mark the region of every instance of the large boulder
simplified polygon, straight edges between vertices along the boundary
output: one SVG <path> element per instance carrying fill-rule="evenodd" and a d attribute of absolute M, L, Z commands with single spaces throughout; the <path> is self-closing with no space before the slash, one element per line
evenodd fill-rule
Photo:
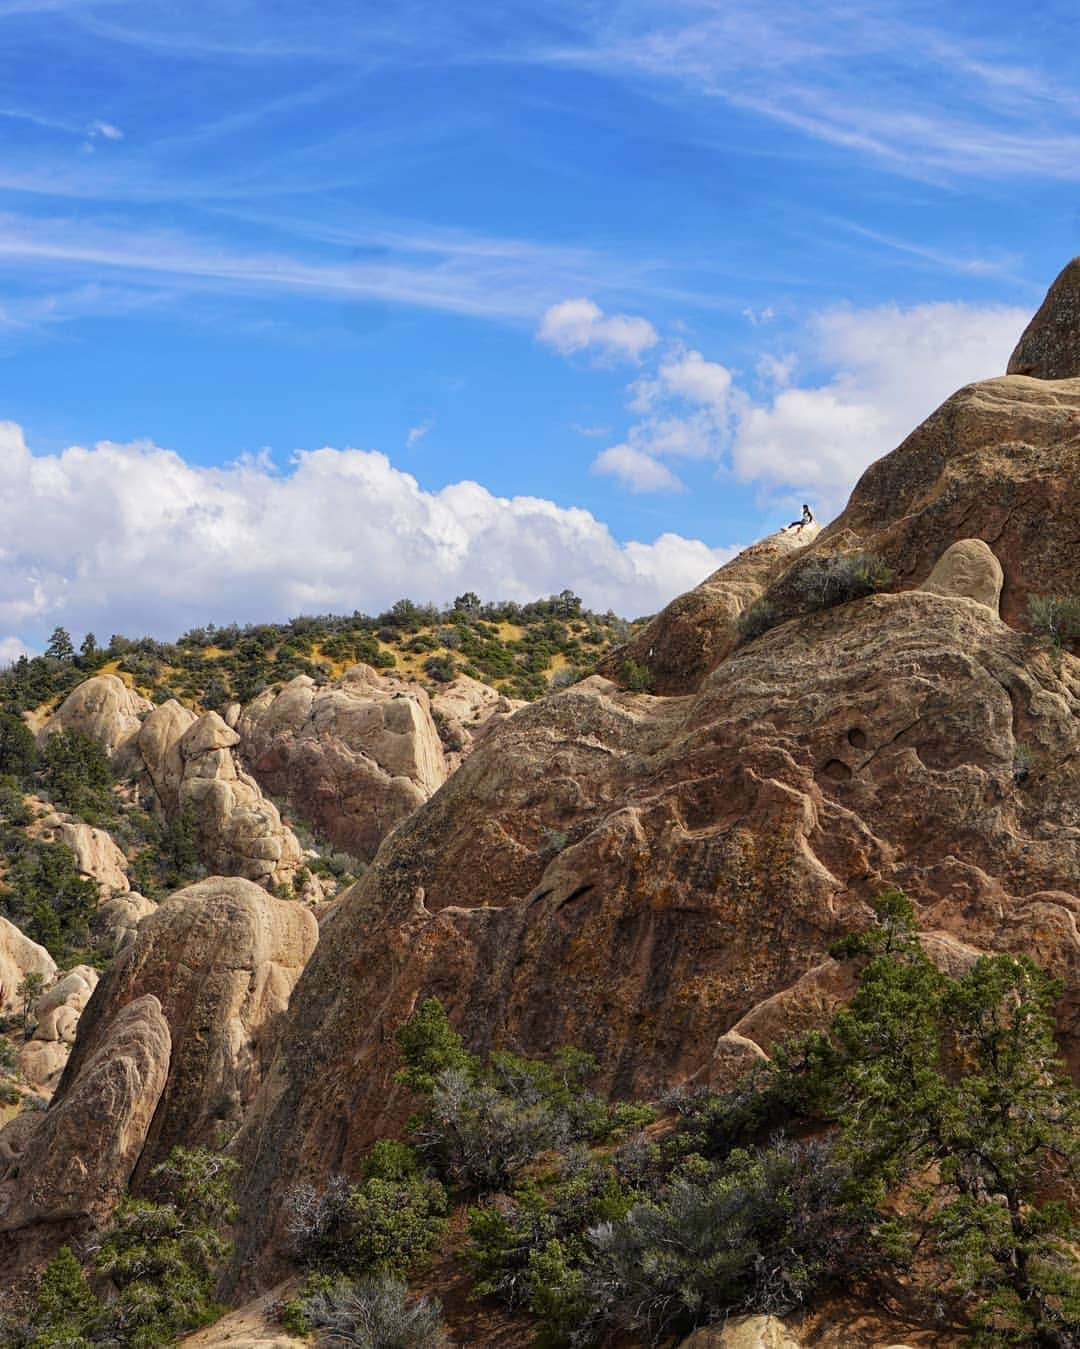
<path fill-rule="evenodd" d="M 213 872 L 247 878 L 270 888 L 291 884 L 302 861 L 302 849 L 293 831 L 283 822 L 275 804 L 264 796 L 257 782 L 241 768 L 236 752 L 240 737 L 215 711 L 197 717 L 171 699 L 154 710 L 142 726 L 138 739 L 138 752 L 162 809 L 172 819 L 185 815 L 192 819 L 201 860 Z"/>
<path fill-rule="evenodd" d="M 150 993 L 158 1000 L 171 1035 L 173 1053 L 161 1105 L 148 1136 L 144 1166 L 163 1159 L 176 1143 L 213 1145 L 220 1120 L 237 1121 L 263 1076 L 294 985 L 318 940 L 318 924 L 310 911 L 295 902 L 276 899 L 258 886 L 244 879 L 215 877 L 177 891 L 140 923 L 133 937 L 104 976 L 80 1023 L 77 1041 L 62 1082 L 62 1091 L 82 1074 L 84 1063 L 97 1052 L 103 1033 L 124 1007 Z"/>
<path fill-rule="evenodd" d="M 45 724 L 38 738 L 43 742 L 56 731 L 77 730 L 97 742 L 115 762 L 124 763 L 141 726 L 141 718 L 151 711 L 153 705 L 113 674 L 99 674 L 86 679 L 72 690 Z"/>
<path fill-rule="evenodd" d="M 59 843 L 69 848 L 74 855 L 77 869 L 84 875 L 96 881 L 105 895 L 125 893 L 131 889 L 127 873 L 127 857 L 107 831 L 63 815 L 53 813 L 38 821 L 35 832 L 45 840 Z"/>
<path fill-rule="evenodd" d="M 424 808 L 400 825 L 341 906 L 294 995 L 274 1088 L 255 1108 L 248 1152 L 250 1204 L 240 1245 L 249 1253 L 264 1242 L 280 1196 L 280 1175 L 325 1177 L 356 1166 L 372 1139 L 401 1126 L 409 1104 L 395 1083 L 394 1029 L 426 995 L 438 996 L 474 1051 L 509 1045 L 530 1055 L 570 1042 L 596 1054 L 607 1090 L 646 1098 L 710 1068 L 719 1038 L 733 1030 L 763 1051 L 787 1029 L 826 1014 L 842 991 L 817 976 L 766 1018 L 761 1006 L 822 964 L 833 939 L 868 922 L 868 900 L 890 884 L 905 888 L 926 913 L 928 925 L 977 949 L 1031 951 L 1072 984 L 1062 1018 L 1071 1054 L 1080 1051 L 1076 993 L 1080 954 L 1075 925 L 1080 893 L 1080 665 L 1067 655 L 1059 662 L 971 596 L 917 590 L 867 598 L 797 619 L 740 648 L 705 677 L 696 696 L 663 698 L 626 693 L 598 676 L 532 705 L 498 727 Z"/>
<path fill-rule="evenodd" d="M 81 1015 L 88 1003 L 99 978 L 98 971 L 89 966 L 79 965 L 68 971 L 38 998 L 32 1010 L 32 1035 L 19 1049 L 19 1068 L 24 1078 L 34 1091 L 45 1096 L 51 1095 L 59 1082 L 73 1043 Z"/>
<path fill-rule="evenodd" d="M 90 921 L 91 933 L 98 944 L 109 957 L 121 950 L 133 939 L 139 922 L 155 911 L 158 906 L 154 901 L 135 891 L 129 891 L 104 901 L 96 907 Z"/>
<path fill-rule="evenodd" d="M 285 797 L 291 807 L 333 845 L 363 860 L 373 855 L 385 835 L 433 794 L 447 777 L 447 765 L 426 692 L 420 686 L 380 674 L 362 663 L 349 669 L 338 681 L 320 688 L 307 676 L 298 676 L 277 692 L 268 689 L 245 708 L 236 725 L 245 758 L 258 781 L 271 793 Z"/>
<path fill-rule="evenodd" d="M 0 1273 L 24 1262 L 45 1257 L 74 1235 L 104 1222 L 122 1196 L 143 1149 L 145 1137 L 163 1090 L 170 1061 L 170 1035 L 157 998 L 144 995 L 121 1009 L 100 1027 L 93 1050 L 82 1057 L 79 1072 L 65 1080 L 65 1087 L 32 1130 L 20 1137 L 21 1151 L 15 1152 L 8 1139 L 6 1166 L 0 1166 Z"/>
<path fill-rule="evenodd" d="M 0 916 L 0 1014 L 8 1015 L 22 1009 L 22 999 L 17 996 L 17 989 L 27 974 L 39 974 L 47 986 L 56 978 L 57 965 L 47 950 L 27 937 L 14 924 Z"/>
<path fill-rule="evenodd" d="M 1080 256 L 1069 263 L 1054 282 L 1043 303 L 1023 334 L 1009 361 L 1007 373 L 1047 380 L 1060 380 L 1080 377 Z"/>

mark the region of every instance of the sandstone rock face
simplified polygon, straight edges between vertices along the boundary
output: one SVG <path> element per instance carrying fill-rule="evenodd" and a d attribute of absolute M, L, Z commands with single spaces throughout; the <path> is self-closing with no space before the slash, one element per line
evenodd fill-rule
<path fill-rule="evenodd" d="M 736 647 L 738 637 L 736 625 L 739 615 L 761 597 L 769 583 L 818 537 L 819 528 L 815 523 L 798 532 L 782 530 L 749 547 L 691 591 L 675 600 L 640 631 L 629 644 L 610 654 L 599 666 L 599 672 L 616 681 L 627 659 L 649 671 L 651 692 L 668 695 L 688 693 Z"/>
<path fill-rule="evenodd" d="M 1009 361 L 1007 373 L 1049 380 L 1075 379 L 1080 376 L 1080 257 L 1068 264 L 1053 284 L 1043 304 L 1023 334 Z"/>
<path fill-rule="evenodd" d="M 699 1329 L 681 1343 L 680 1349 L 802 1349 L 803 1341 L 795 1336 L 779 1317 L 768 1315 L 750 1315 L 731 1318 L 721 1325 Z"/>
<path fill-rule="evenodd" d="M 527 705 L 524 701 L 508 698 L 490 686 L 465 675 L 460 675 L 450 683 L 440 687 L 431 700 L 432 714 L 442 720 L 443 729 L 441 734 L 448 770 L 453 771 L 487 734 L 514 712 Z"/>
<path fill-rule="evenodd" d="M 5 918 L 0 917 L 0 1013 L 7 1014 L 22 1010 L 22 1000 L 17 997 L 16 989 L 28 973 L 40 974 L 47 986 L 55 979 L 57 970 L 56 964 L 46 949 L 31 940 Z"/>
<path fill-rule="evenodd" d="M 302 850 L 293 832 L 283 824 L 276 806 L 264 797 L 256 781 L 241 769 L 235 751 L 240 738 L 217 713 L 209 712 L 198 718 L 173 699 L 156 708 L 141 727 L 137 750 L 165 813 L 174 819 L 188 809 L 193 817 L 201 858 L 210 870 L 229 875 L 238 875 L 270 887 L 291 882 L 302 859 Z"/>
<path fill-rule="evenodd" d="M 1003 572 L 1000 564 L 988 545 L 980 539 L 965 539 L 952 544 L 938 560 L 922 588 L 930 593 L 971 599 L 986 606 L 997 616 L 1003 581 Z"/>
<path fill-rule="evenodd" d="M 894 452 L 866 469 L 844 511 L 769 589 L 768 597 L 785 614 L 804 610 L 795 597 L 799 570 L 820 553 L 863 547 L 881 555 L 896 573 L 898 588 L 923 586 L 940 557 L 957 541 L 977 538 L 989 545 L 1005 571 L 999 609 L 1010 626 L 1025 628 L 1029 595 L 1080 591 L 1080 551 L 1075 523 L 1080 517 L 1080 379 L 1052 383 L 1012 375 L 969 386 L 951 397 Z"/>
<path fill-rule="evenodd" d="M 127 686 L 117 675 L 99 674 L 91 677 L 75 687 L 42 729 L 39 739 L 43 742 L 54 732 L 64 730 L 78 730 L 100 744 L 114 761 L 122 760 L 140 731 L 141 717 L 151 710 L 152 704 Z"/>
<path fill-rule="evenodd" d="M 143 1169 L 163 1159 L 176 1143 L 212 1145 L 219 1118 L 237 1118 L 261 1079 L 279 1020 L 301 970 L 315 947 L 319 931 L 313 914 L 295 902 L 278 900 L 244 879 L 214 877 L 178 891 L 141 922 L 133 938 L 103 978 L 80 1023 L 78 1039 L 62 1083 L 63 1091 L 82 1078 L 84 1063 L 96 1054 L 109 1025 L 128 1005 L 152 994 L 159 1004 L 174 1046 L 160 1106 L 148 1134 Z"/>
<path fill-rule="evenodd" d="M 158 906 L 154 902 L 136 891 L 130 891 L 98 904 L 91 919 L 91 931 L 96 941 L 103 946 L 107 954 L 114 955 L 133 939 L 139 921 L 155 911 Z"/>
<path fill-rule="evenodd" d="M 980 602 L 918 590 L 869 598 L 797 619 L 737 650 L 705 677 L 696 695 L 666 698 L 628 694 L 598 676 L 528 707 L 494 730 L 435 797 L 399 827 L 332 918 L 333 939 L 322 943 L 295 992 L 273 1088 L 254 1110 L 245 1147 L 250 1182 L 240 1248 L 249 1258 L 272 1229 L 284 1175 L 319 1179 L 356 1166 L 370 1140 L 399 1126 L 408 1107 L 394 1084 L 393 1030 L 425 995 L 438 995 L 475 1051 L 509 1044 L 527 1055 L 577 1043 L 606 1065 L 608 1090 L 649 1099 L 672 1083 L 711 1071 L 719 1039 L 732 1033 L 764 1050 L 789 1027 L 828 1015 L 848 974 L 822 967 L 831 940 L 867 921 L 867 901 L 888 884 L 907 889 L 945 945 L 1028 951 L 1071 982 L 1063 1017 L 1072 1053 L 1080 1047 L 1075 975 L 1080 961 L 1080 664 L 1065 655 L 1059 665 Z M 1037 766 L 1021 779 L 1015 770 L 1019 745 Z M 730 1037 L 726 1048 L 751 1060 L 755 1049 Z"/>
<path fill-rule="evenodd" d="M 426 693 L 417 685 L 381 676 L 362 663 L 351 668 L 335 683 L 319 689 L 307 675 L 294 678 L 279 692 L 267 691 L 246 707 L 237 725 L 245 756 L 256 778 L 271 792 L 285 796 L 293 808 L 330 842 L 363 860 L 373 855 L 383 837 L 429 797 L 447 777 L 447 766 Z"/>
<path fill-rule="evenodd" d="M 98 970 L 82 964 L 69 971 L 39 997 L 32 1011 L 32 1037 L 19 1048 L 19 1068 L 27 1082 L 38 1094 L 50 1096 L 57 1086 L 75 1039 L 78 1022 L 99 979 Z"/>
<path fill-rule="evenodd" d="M 37 1228 L 44 1224 L 53 1249 L 82 1227 L 102 1222 L 122 1196 L 142 1149 L 147 1130 L 164 1086 L 170 1058 L 170 1034 L 157 1000 L 149 995 L 133 1001 L 102 1026 L 93 1052 L 84 1056 L 78 1074 L 72 1077 L 26 1140 L 25 1150 L 8 1164 L 0 1179 L 0 1264 L 9 1262 L 21 1243 L 31 1246 Z"/>
<path fill-rule="evenodd" d="M 127 873 L 127 858 L 107 831 L 70 818 L 55 814 L 40 821 L 39 832 L 43 838 L 57 842 L 69 848 L 74 853 L 76 865 L 80 872 L 98 882 L 104 895 L 129 892 L 130 884 Z"/>

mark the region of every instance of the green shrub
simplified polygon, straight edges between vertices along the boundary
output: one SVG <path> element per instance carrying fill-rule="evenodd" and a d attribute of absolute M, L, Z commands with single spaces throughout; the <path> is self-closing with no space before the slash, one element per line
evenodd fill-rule
<path fill-rule="evenodd" d="M 418 1092 L 431 1091 L 436 1075 L 446 1070 L 460 1071 L 472 1076 L 478 1069 L 478 1061 L 465 1050 L 461 1036 L 451 1028 L 444 1009 L 438 999 L 428 998 L 394 1034 L 405 1066 L 398 1074 L 398 1079 Z"/>
<path fill-rule="evenodd" d="M 647 666 L 632 659 L 627 659 L 621 665 L 619 671 L 619 681 L 626 690 L 633 692 L 648 692 L 652 689 L 653 678 Z"/>
<path fill-rule="evenodd" d="M 829 555 L 816 555 L 800 568 L 795 578 L 796 593 L 811 610 L 826 608 L 854 600 L 887 589 L 894 579 L 894 574 L 883 558 L 871 552 L 854 551 Z"/>
<path fill-rule="evenodd" d="M 1028 603 L 1028 615 L 1033 631 L 1050 642 L 1057 651 L 1063 648 L 1076 650 L 1080 642 L 1080 594 L 1058 595 L 1039 595 L 1031 594 Z"/>
<path fill-rule="evenodd" d="M 736 630 L 741 643 L 749 642 L 767 631 L 777 623 L 778 615 L 774 605 L 764 599 L 759 599 L 738 615 L 736 622 Z"/>
<path fill-rule="evenodd" d="M 49 735 L 42 754 L 44 784 L 52 801 L 66 810 L 91 818 L 111 812 L 112 771 L 106 752 L 93 740 L 78 730 L 65 730 Z"/>
<path fill-rule="evenodd" d="M 449 1343 L 442 1321 L 442 1308 L 437 1300 L 422 1298 L 409 1303 L 407 1284 L 394 1278 L 383 1277 L 363 1281 L 316 1279 L 306 1284 L 297 1297 L 287 1304 L 281 1317 L 286 1329 L 295 1334 L 316 1333 L 319 1345 L 347 1345 L 362 1349 L 448 1349 Z"/>

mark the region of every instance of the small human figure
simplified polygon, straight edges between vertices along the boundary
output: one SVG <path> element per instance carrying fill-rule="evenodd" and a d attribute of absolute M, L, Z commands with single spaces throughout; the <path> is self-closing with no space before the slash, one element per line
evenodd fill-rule
<path fill-rule="evenodd" d="M 786 528 L 800 534 L 807 525 L 815 523 L 815 518 L 808 504 L 804 503 L 802 507 L 802 515 L 799 520 L 791 522 Z"/>

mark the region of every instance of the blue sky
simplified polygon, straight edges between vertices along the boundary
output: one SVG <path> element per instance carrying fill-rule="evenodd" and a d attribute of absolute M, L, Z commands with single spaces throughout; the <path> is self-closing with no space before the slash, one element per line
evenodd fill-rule
<path fill-rule="evenodd" d="M 39 645 L 52 626 L 171 635 L 189 622 L 264 619 L 312 609 L 377 609 L 402 594 L 445 600 L 465 587 L 522 598 L 571 584 L 593 605 L 647 613 L 811 500 L 825 517 L 837 512 L 859 473 L 960 383 L 1000 373 L 1017 335 L 1080 236 L 1080 64 L 1071 5 L 722 3 L 356 4 L 216 0 L 0 0 L 0 421 L 0 655 Z"/>

